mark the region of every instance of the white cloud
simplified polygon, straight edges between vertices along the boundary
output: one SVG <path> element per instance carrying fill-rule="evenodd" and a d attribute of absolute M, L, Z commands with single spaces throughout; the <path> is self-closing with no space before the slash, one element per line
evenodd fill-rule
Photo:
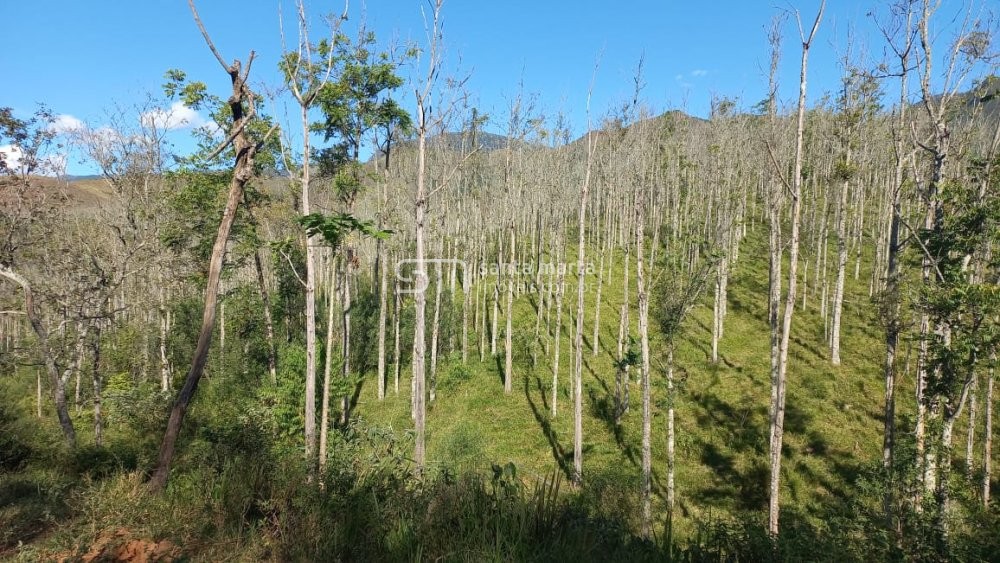
<path fill-rule="evenodd" d="M 204 126 L 207 122 L 197 111 L 183 104 L 183 102 L 174 102 L 169 109 L 165 110 L 161 109 L 154 110 L 144 113 L 140 116 L 140 120 L 144 126 L 153 126 L 162 129 L 172 130 L 194 128 Z"/>
<path fill-rule="evenodd" d="M 703 77 L 707 75 L 709 71 L 701 69 L 697 69 L 690 72 L 691 76 L 696 77 Z"/>
<path fill-rule="evenodd" d="M 48 127 L 49 130 L 58 134 L 67 133 L 72 133 L 80 131 L 84 129 L 85 125 L 80 119 L 68 114 L 60 114 L 54 118 L 54 120 Z"/>
<path fill-rule="evenodd" d="M 64 153 L 54 153 L 46 155 L 40 157 L 36 167 L 31 173 L 35 174 L 49 176 L 56 176 L 65 174 L 68 159 L 68 155 Z M 23 152 L 19 147 L 11 145 L 0 146 L 0 152 L 7 168 L 12 171 L 22 174 L 26 171 L 22 168 L 28 163 L 22 163 Z"/>
<path fill-rule="evenodd" d="M 10 145 L 0 146 L 0 153 L 8 169 L 13 170 L 19 169 L 22 152 L 20 148 Z"/>

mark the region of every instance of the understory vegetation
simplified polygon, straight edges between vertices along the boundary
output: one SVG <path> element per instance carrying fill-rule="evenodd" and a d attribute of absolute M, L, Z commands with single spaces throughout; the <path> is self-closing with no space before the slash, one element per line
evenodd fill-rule
<path fill-rule="evenodd" d="M 947 22 L 951 44 L 938 33 L 940 1 L 899 0 L 873 15 L 885 46 L 880 60 L 844 53 L 840 88 L 807 105 L 810 48 L 822 37 L 823 0 L 813 20 L 782 12 L 766 32 L 771 54 L 766 98 L 755 103 L 716 95 L 706 118 L 655 109 L 644 98 L 641 60 L 630 97 L 598 119 L 587 95 L 585 128 L 544 112 L 521 87 L 502 115 L 485 115 L 443 53 L 442 0 L 428 5 L 426 43 L 382 48 L 374 34 L 340 14 L 323 20 L 324 38 L 312 38 L 304 1 L 295 3 L 298 37 L 278 57 L 279 88 L 261 87 L 250 58 L 227 61 L 191 0 L 192 19 L 232 89 L 219 93 L 179 68 L 166 71 L 162 98 L 111 115 L 106 126 L 79 125 L 41 106 L 32 116 L 0 108 L 0 558 L 27 561 L 978 561 L 1000 558 L 1000 511 L 994 498 L 994 388 L 1000 319 L 1000 86 L 989 18 Z M 207 116 L 190 154 L 175 154 L 166 120 L 168 107 Z M 800 55 L 797 104 L 779 99 L 780 58 Z M 98 176 L 73 179 L 55 169 L 69 146 Z M 799 33 L 791 48 L 781 42 L 788 28 Z"/>

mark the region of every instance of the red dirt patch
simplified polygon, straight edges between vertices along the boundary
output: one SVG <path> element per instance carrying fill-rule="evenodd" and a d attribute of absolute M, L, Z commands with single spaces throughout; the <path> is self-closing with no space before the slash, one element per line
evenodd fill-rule
<path fill-rule="evenodd" d="M 181 554 L 180 549 L 167 539 L 156 542 L 146 539 L 136 539 L 128 529 L 120 528 L 113 531 L 106 531 L 101 533 L 85 554 L 81 556 L 61 557 L 60 562 L 74 562 L 87 563 L 110 562 L 146 563 L 169 563 L 177 560 Z"/>

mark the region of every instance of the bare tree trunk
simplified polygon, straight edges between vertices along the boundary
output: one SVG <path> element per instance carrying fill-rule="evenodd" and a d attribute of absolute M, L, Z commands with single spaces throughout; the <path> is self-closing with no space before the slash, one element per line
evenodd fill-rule
<path fill-rule="evenodd" d="M 977 416 L 977 395 L 978 379 L 974 374 L 969 396 L 969 420 L 967 428 L 966 461 L 966 467 L 968 478 L 972 479 L 974 471 L 974 457 L 975 431 Z"/>
<path fill-rule="evenodd" d="M 0 275 L 21 286 L 24 294 L 25 304 L 25 313 L 37 337 L 46 368 L 53 387 L 53 397 L 58 419 L 65 438 L 71 449 L 76 447 L 76 435 L 72 420 L 69 414 L 65 391 L 65 381 L 60 374 L 49 344 L 49 334 L 35 308 L 33 292 L 30 285 L 26 279 L 5 265 L 0 265 Z M 39 392 L 39 417 L 41 412 L 40 381 L 38 386 Z"/>
<path fill-rule="evenodd" d="M 555 301 L 556 313 L 554 335 L 554 348 L 551 410 L 553 418 L 556 417 L 557 411 L 558 387 L 558 383 L 560 352 L 560 347 L 562 332 L 562 313 L 563 305 L 565 264 L 560 261 L 556 266 L 558 270 L 555 291 Z M 562 254 L 560 251 L 559 257 L 561 260 Z"/>
<path fill-rule="evenodd" d="M 75 384 L 74 399 L 75 411 L 78 416 L 81 412 L 82 408 L 81 397 L 81 373 L 78 369 L 75 376 Z"/>
<path fill-rule="evenodd" d="M 225 329 L 226 325 L 225 308 L 225 295 L 223 294 L 219 304 L 219 331 L 220 335 L 219 360 L 219 372 L 223 373 L 225 369 L 225 349 L 226 333 Z"/>
<path fill-rule="evenodd" d="M 906 43 L 904 48 L 898 52 L 900 57 L 900 94 L 897 125 L 897 129 L 894 133 L 894 148 L 895 166 L 891 197 L 888 240 L 885 251 L 887 267 L 884 295 L 888 305 L 886 309 L 885 332 L 886 353 L 884 367 L 885 394 L 883 444 L 883 467 L 888 479 L 883 504 L 888 529 L 894 529 L 894 498 L 895 476 L 893 469 L 895 452 L 895 400 L 896 364 L 898 339 L 901 328 L 898 259 L 900 248 L 899 236 L 900 232 L 901 197 L 904 178 L 905 157 L 903 153 L 903 128 L 906 122 L 905 114 L 907 103 L 907 70 L 911 39 L 910 28 L 910 12 L 907 12 L 904 36 Z"/>
<path fill-rule="evenodd" d="M 952 460 L 954 426 L 961 414 L 964 406 L 968 400 L 975 379 L 974 371 L 970 370 L 966 377 L 957 405 L 946 404 L 943 409 L 940 455 L 939 463 L 943 469 L 943 473 L 937 481 L 936 493 L 940 507 L 939 524 L 943 536 L 947 539 L 948 529 L 947 523 L 949 518 L 951 502 L 949 476 Z"/>
<path fill-rule="evenodd" d="M 490 352 L 492 356 L 496 356 L 497 352 L 496 352 L 499 324 L 499 293 L 500 275 L 498 271 L 497 278 L 494 284 L 493 299 L 493 305 L 491 321 L 492 323 L 491 335 Z"/>
<path fill-rule="evenodd" d="M 848 255 L 846 221 L 849 187 L 849 180 L 845 179 L 842 184 L 838 205 L 837 220 L 838 254 L 837 275 L 834 294 L 832 326 L 830 343 L 832 364 L 836 366 L 841 364 L 840 349 L 840 341 L 841 323 Z M 850 165 L 850 150 L 848 149 L 846 159 L 847 164 Z"/>
<path fill-rule="evenodd" d="M 990 505 L 991 488 L 992 464 L 992 424 L 994 372 L 994 366 L 996 362 L 995 353 L 991 357 L 991 363 L 989 367 L 984 407 L 985 411 L 983 465 L 982 498 L 984 508 Z"/>
<path fill-rule="evenodd" d="M 394 393 L 398 395 L 399 391 L 399 383 L 401 367 L 400 323 L 401 297 L 398 286 L 398 281 L 394 285 L 394 352 L 393 356 L 394 364 Z"/>
<path fill-rule="evenodd" d="M 584 181 L 581 187 L 578 217 L 577 286 L 576 328 L 575 332 L 574 361 L 574 466 L 572 482 L 578 487 L 582 486 L 583 478 L 583 452 L 582 395 L 583 333 L 585 285 L 585 230 L 593 157 L 596 141 L 591 139 L 592 135 L 589 131 L 587 136 L 588 152 Z M 588 97 L 588 114 L 589 112 L 589 95 Z"/>
<path fill-rule="evenodd" d="M 306 254 L 305 303 L 306 338 L 305 411 L 304 420 L 305 456 L 312 468 L 312 461 L 317 457 L 316 416 L 316 310 L 315 282 L 317 274 L 316 269 L 315 245 L 312 237 L 307 235 L 305 244 Z M 302 202 L 302 210 L 303 216 L 311 214 L 310 199 L 310 177 L 308 116 L 307 107 L 302 107 L 304 163 L 301 176 Z"/>
<path fill-rule="evenodd" d="M 645 283 L 643 230 L 642 225 L 644 220 L 643 199 L 641 195 L 636 195 L 637 207 L 635 231 L 636 253 L 636 270 L 639 332 L 641 351 L 642 421 L 642 464 L 643 536 L 649 540 L 652 536 L 651 493 L 651 408 L 650 365 L 648 326 L 648 297 Z"/>
<path fill-rule="evenodd" d="M 517 280 L 516 275 L 514 224 L 512 220 L 509 229 L 509 241 L 510 245 L 509 262 L 506 267 L 511 271 L 507 281 L 506 330 L 505 331 L 505 358 L 504 381 L 504 390 L 506 394 L 510 394 L 512 390 L 513 367 L 512 358 L 512 335 L 513 297 L 513 287 Z"/>
<path fill-rule="evenodd" d="M 383 240 L 377 240 L 377 252 L 379 283 L 379 308 L 378 333 L 377 393 L 380 401 L 384 399 L 386 388 L 386 350 L 387 296 L 388 287 L 387 268 L 387 257 Z M 386 199 L 385 191 L 388 180 L 386 176 L 386 181 L 382 187 L 381 211 L 379 215 L 379 230 L 383 229 L 383 218 Z"/>
<path fill-rule="evenodd" d="M 470 289 L 471 277 L 468 268 L 469 264 L 468 259 L 468 253 L 466 250 L 466 260 L 463 264 L 461 281 L 463 294 L 462 315 L 462 324 L 461 347 L 462 361 L 463 365 L 467 364 L 468 358 L 468 341 L 469 313 L 471 294 L 471 287 Z"/>
<path fill-rule="evenodd" d="M 169 361 L 167 355 L 167 336 L 168 332 L 164 290 L 161 284 L 159 291 L 159 306 L 160 322 L 159 345 L 161 369 L 161 391 L 165 393 L 169 392 L 171 388 L 171 382 Z"/>
<path fill-rule="evenodd" d="M 345 255 L 342 281 L 342 323 L 342 377 L 345 382 L 351 377 L 350 353 L 351 349 L 351 305 L 352 301 L 350 277 L 354 258 L 351 248 L 346 248 Z M 350 398 L 346 395 L 341 398 L 341 425 L 346 426 L 350 418 Z"/>
<path fill-rule="evenodd" d="M 330 280 L 327 292 L 327 312 L 326 335 L 324 354 L 324 371 L 321 404 L 321 408 L 318 463 L 321 471 L 325 468 L 328 451 L 329 414 L 332 361 L 333 356 L 335 308 L 336 284 L 335 280 L 337 273 L 336 261 L 330 265 Z"/>
<path fill-rule="evenodd" d="M 629 299 L 630 244 L 626 238 L 624 252 L 624 266 L 622 290 L 623 294 L 623 299 L 621 307 L 617 348 L 617 357 L 620 367 L 617 371 L 616 388 L 616 423 L 620 423 L 621 417 L 629 410 L 629 390 L 630 382 L 629 365 L 624 362 L 626 352 L 625 346 L 630 344 L 628 340 L 630 336 Z"/>
<path fill-rule="evenodd" d="M 40 420 L 43 416 L 42 407 L 42 372 L 39 368 L 36 372 L 36 415 Z"/>
<path fill-rule="evenodd" d="M 101 366 L 101 334 L 100 325 L 95 328 L 94 339 L 92 343 L 93 362 L 92 369 L 93 397 L 94 437 L 95 445 L 99 447 L 103 445 L 103 430 L 104 426 L 102 412 L 102 377 L 100 372 Z"/>
<path fill-rule="evenodd" d="M 808 55 L 810 46 L 821 19 L 825 6 L 825 0 L 820 8 L 808 38 L 802 35 L 802 52 L 795 153 L 791 190 L 792 204 L 788 285 L 782 323 L 778 377 L 776 381 L 776 402 L 772 411 L 770 455 L 770 470 L 769 530 L 772 535 L 777 536 L 779 529 L 779 504 L 781 453 L 783 440 L 783 428 L 785 409 L 785 387 L 791 327 L 795 303 L 800 235 L 802 188 L 803 135 L 805 122 L 806 82 Z"/>
<path fill-rule="evenodd" d="M 487 322 L 487 310 L 488 290 L 483 287 L 487 284 L 482 280 L 483 276 L 478 281 L 476 285 L 476 309 L 477 317 L 476 324 L 479 335 L 478 344 L 479 357 L 482 364 L 485 360 Z M 481 300 L 478 298 L 482 296 Z"/>
<path fill-rule="evenodd" d="M 443 282 L 442 275 L 442 264 L 438 261 L 436 269 L 435 305 L 432 325 L 431 348 L 431 360 L 429 390 L 429 402 L 433 403 L 436 398 L 436 381 L 440 317 L 441 299 Z"/>
<path fill-rule="evenodd" d="M 711 359 L 713 364 L 718 363 L 719 355 L 719 341 L 721 337 L 722 330 L 723 300 L 723 268 L 721 262 L 720 266 L 716 273 L 716 279 L 714 295 L 711 352 Z"/>
<path fill-rule="evenodd" d="M 255 268 L 257 279 L 258 290 L 261 297 L 265 323 L 265 333 L 268 349 L 268 369 L 271 379 L 272 384 L 276 384 L 276 350 L 269 292 L 267 290 L 261 261 L 259 251 L 255 250 L 254 255 Z"/>
<path fill-rule="evenodd" d="M 233 90 L 229 103 L 233 119 L 230 136 L 236 157 L 226 203 L 209 262 L 208 275 L 205 292 L 202 325 L 190 368 L 180 391 L 172 407 L 155 469 L 149 483 L 150 489 L 155 492 L 162 491 L 166 484 L 177 440 L 186 411 L 201 379 L 209 351 L 215 320 L 219 284 L 227 242 L 246 184 L 254 175 L 254 157 L 260 145 L 252 142 L 247 135 L 245 125 L 255 117 L 254 100 L 255 96 L 246 83 L 247 75 L 243 72 L 241 64 L 237 59 L 229 66 L 217 52 L 194 9 L 193 0 L 189 0 L 189 4 L 205 39 L 218 60 L 230 76 Z"/>
<path fill-rule="evenodd" d="M 596 357 L 598 355 L 599 347 L 600 323 L 600 315 L 604 274 L 605 249 L 606 238 L 601 247 L 598 271 L 598 281 L 595 305 L 595 311 L 592 350 L 592 354 Z"/>

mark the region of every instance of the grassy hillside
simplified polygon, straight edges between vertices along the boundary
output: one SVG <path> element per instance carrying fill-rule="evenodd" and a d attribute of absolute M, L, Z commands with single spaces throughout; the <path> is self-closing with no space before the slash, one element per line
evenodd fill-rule
<path fill-rule="evenodd" d="M 108 396 L 117 388 L 119 400 L 107 402 L 108 445 L 71 454 L 61 450 L 53 415 L 34 420 L 33 370 L 1 381 L 5 395 L 17 398 L 7 407 L 10 436 L 32 436 L 33 460 L 17 471 L 0 471 L 0 552 L 26 561 L 123 548 L 206 560 L 310 560 L 329 556 L 405 560 L 440 557 L 446 560 L 562 559 L 605 560 L 664 559 L 716 560 L 722 556 L 799 558 L 805 553 L 832 560 L 862 559 L 873 538 L 854 544 L 843 539 L 863 521 L 878 519 L 878 496 L 865 491 L 881 456 L 882 346 L 866 284 L 866 263 L 859 282 L 848 276 L 842 367 L 830 365 L 816 292 L 810 279 L 806 308 L 796 310 L 790 362 L 782 488 L 783 533 L 777 553 L 761 532 L 767 501 L 767 450 L 769 379 L 769 333 L 766 321 L 766 248 L 758 232 L 749 234 L 730 279 L 729 310 L 718 365 L 710 363 L 711 294 L 689 315 L 675 356 L 677 431 L 677 515 L 668 538 L 663 498 L 666 461 L 664 343 L 655 318 L 651 318 L 653 365 L 653 482 L 658 547 L 638 540 L 642 394 L 632 369 L 631 409 L 618 427 L 613 420 L 614 366 L 623 263 L 618 255 L 603 286 L 600 339 L 596 356 L 592 351 L 593 287 L 586 295 L 584 374 L 584 488 L 576 492 L 565 484 L 572 466 L 571 309 L 575 309 L 575 276 L 567 275 L 557 416 L 550 416 L 552 347 L 532 346 L 536 297 L 526 293 L 515 300 L 514 392 L 504 395 L 501 376 L 503 338 L 498 339 L 498 356 L 479 361 L 478 336 L 471 332 L 468 364 L 455 352 L 438 360 L 437 395 L 428 412 L 429 479 L 416 486 L 401 469 L 412 452 L 408 364 L 403 366 L 398 395 L 389 381 L 386 400 L 377 400 L 373 375 L 366 375 L 357 398 L 355 431 L 345 438 L 333 430 L 328 485 L 318 491 L 290 461 L 299 457 L 270 445 L 268 421 L 301 415 L 301 391 L 247 384 L 265 375 L 221 370 L 207 377 L 195 401 L 167 496 L 155 499 L 143 495 L 142 472 L 153 460 L 165 403 L 130 385 L 127 375 L 110 377 Z M 81 444 L 92 443 L 88 409 L 77 416 Z M 283 361 L 293 380 L 299 373 L 288 356 Z M 633 277 L 632 333 L 637 335 Z M 233 363 L 243 352 L 235 350 L 224 361 Z M 908 380 L 902 381 L 899 393 L 911 393 Z M 512 462 L 517 474 L 499 471 Z M 222 365 L 216 348 L 211 365 Z"/>
<path fill-rule="evenodd" d="M 681 522 L 766 509 L 769 375 L 769 332 L 766 322 L 766 260 L 766 248 L 753 240 L 746 248 L 730 280 L 730 304 L 718 365 L 710 363 L 711 295 L 689 317 L 675 357 L 680 388 L 677 397 L 677 489 Z M 790 361 L 786 424 L 784 501 L 787 511 L 817 523 L 840 510 L 863 466 L 880 456 L 882 393 L 880 341 L 866 287 L 849 278 L 844 320 L 843 366 L 831 366 L 816 291 L 811 288 L 806 309 L 796 311 Z M 463 366 L 458 352 L 439 363 L 438 394 L 428 413 L 428 458 L 440 466 L 485 470 L 494 462 L 512 462 L 536 478 L 558 470 L 567 478 L 572 467 L 572 405 L 569 389 L 572 355 L 570 309 L 575 309 L 575 275 L 568 275 L 563 324 L 557 417 L 551 417 L 552 355 L 538 348 L 535 366 L 523 338 L 515 337 L 514 393 L 505 396 L 502 389 L 503 339 L 498 340 L 498 358 L 490 357 L 487 340 L 486 361 L 480 363 L 476 338 L 470 336 L 469 362 Z M 584 372 L 584 479 L 588 486 L 608 487 L 638 493 L 641 437 L 641 395 L 636 367 L 632 370 L 631 409 L 619 427 L 614 422 L 615 357 L 621 299 L 622 257 L 617 255 L 612 278 L 603 285 L 599 352 L 592 355 L 593 287 L 586 297 Z M 653 440 L 654 492 L 662 499 L 666 467 L 665 346 L 655 320 L 651 320 L 653 365 Z M 356 413 L 371 423 L 398 429 L 410 428 L 408 371 L 404 366 L 400 391 L 378 402 L 373 381 L 363 387 Z M 534 334 L 535 296 L 523 295 L 515 300 L 515 335 Z M 632 335 L 638 335 L 633 286 Z M 622 511 L 635 517 L 638 510 Z"/>

